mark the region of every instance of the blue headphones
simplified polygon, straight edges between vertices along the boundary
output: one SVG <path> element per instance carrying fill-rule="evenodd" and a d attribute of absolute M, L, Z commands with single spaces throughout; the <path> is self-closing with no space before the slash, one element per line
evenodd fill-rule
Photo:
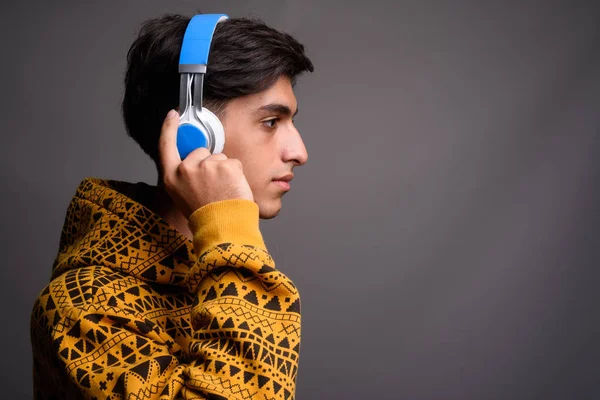
<path fill-rule="evenodd" d="M 180 118 L 177 136 L 177 147 L 182 160 L 196 148 L 205 147 L 209 149 L 212 154 L 217 154 L 222 152 L 225 140 L 224 129 L 217 116 L 207 109 L 202 107 L 203 87 L 204 74 L 206 73 L 209 52 L 214 29 L 218 23 L 229 18 L 224 14 L 201 14 L 193 16 L 185 31 L 179 62 L 180 84 L 180 91 L 179 110 Z"/>

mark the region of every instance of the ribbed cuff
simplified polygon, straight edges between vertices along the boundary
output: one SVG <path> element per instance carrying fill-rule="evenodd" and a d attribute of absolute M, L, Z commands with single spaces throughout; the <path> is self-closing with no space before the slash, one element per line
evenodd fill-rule
<path fill-rule="evenodd" d="M 200 208 L 192 213 L 189 219 L 189 225 L 193 235 L 194 248 L 199 255 L 221 243 L 233 243 L 241 245 L 250 245 L 266 249 L 259 227 L 259 207 L 254 201 L 239 199 L 231 199 L 211 203 Z"/>

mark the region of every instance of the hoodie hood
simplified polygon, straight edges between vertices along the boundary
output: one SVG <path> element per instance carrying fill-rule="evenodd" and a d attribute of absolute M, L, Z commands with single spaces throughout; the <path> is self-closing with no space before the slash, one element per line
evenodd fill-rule
<path fill-rule="evenodd" d="M 52 279 L 72 269 L 90 266 L 101 266 L 133 276 L 147 282 L 182 286 L 186 285 L 185 278 L 193 262 L 194 249 L 191 241 L 177 231 L 163 219 L 142 204 L 144 197 L 151 195 L 151 187 L 144 183 L 133 183 L 87 178 L 79 186 L 67 210 L 65 221 L 61 236 L 58 254 L 53 266 Z"/>

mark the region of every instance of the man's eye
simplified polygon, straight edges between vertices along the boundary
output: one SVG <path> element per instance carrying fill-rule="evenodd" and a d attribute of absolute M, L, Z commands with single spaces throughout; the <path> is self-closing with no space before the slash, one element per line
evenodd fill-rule
<path fill-rule="evenodd" d="M 278 119 L 274 118 L 275 119 L 271 119 L 263 121 L 263 124 L 267 127 L 271 129 L 275 128 L 275 126 L 277 122 Z"/>

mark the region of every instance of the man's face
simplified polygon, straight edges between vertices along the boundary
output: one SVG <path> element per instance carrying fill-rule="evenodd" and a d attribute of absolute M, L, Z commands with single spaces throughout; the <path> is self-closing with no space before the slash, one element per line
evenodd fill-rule
<path fill-rule="evenodd" d="M 222 122 L 225 132 L 225 142 L 223 152 L 227 157 L 239 159 L 242 163 L 245 176 L 252 190 L 255 202 L 259 205 L 260 218 L 267 219 L 275 217 L 280 212 L 282 196 L 287 192 L 286 184 L 276 180 L 281 179 L 290 179 L 294 167 L 305 164 L 308 157 L 306 149 L 301 137 L 293 123 L 293 117 L 297 111 L 297 103 L 289 78 L 282 76 L 276 83 L 263 92 L 234 99 L 227 104 Z"/>

